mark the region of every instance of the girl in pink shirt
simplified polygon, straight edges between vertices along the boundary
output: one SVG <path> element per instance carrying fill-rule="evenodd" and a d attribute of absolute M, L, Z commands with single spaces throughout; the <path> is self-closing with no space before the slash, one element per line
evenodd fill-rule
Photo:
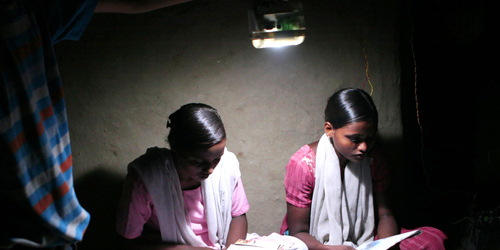
<path fill-rule="evenodd" d="M 303 241 L 310 250 L 353 250 L 358 246 L 376 239 L 388 237 L 409 230 L 400 229 L 387 201 L 388 171 L 379 151 L 373 147 L 378 128 L 378 113 L 371 97 L 361 89 L 347 88 L 336 92 L 329 98 L 325 112 L 324 134 L 318 141 L 305 145 L 292 156 L 286 168 L 285 183 L 287 210 L 281 229 L 281 233 L 295 236 Z M 423 227 L 420 235 L 404 240 L 396 247 L 409 250 L 420 249 L 439 250 L 444 249 L 445 234 L 437 228 Z"/>
<path fill-rule="evenodd" d="M 149 148 L 146 153 L 129 164 L 122 197 L 118 206 L 117 219 L 117 232 L 126 239 L 134 239 L 132 243 L 142 246 L 154 246 L 162 249 L 189 248 L 223 249 L 240 239 L 245 239 L 247 231 L 247 221 L 246 216 L 249 206 L 241 179 L 238 161 L 233 153 L 226 150 L 226 135 L 222 120 L 215 109 L 205 104 L 190 103 L 185 105 L 169 116 L 167 127 L 171 129 L 167 139 L 171 148 Z"/>

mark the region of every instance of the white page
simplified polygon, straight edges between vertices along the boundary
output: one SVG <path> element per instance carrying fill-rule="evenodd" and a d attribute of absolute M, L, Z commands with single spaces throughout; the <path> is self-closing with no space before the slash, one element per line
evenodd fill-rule
<path fill-rule="evenodd" d="M 412 231 L 400 234 L 385 238 L 363 244 L 357 248 L 355 249 L 360 250 L 386 250 L 393 246 L 399 242 L 409 237 L 416 235 L 421 234 L 421 230 L 415 230 L 413 231 Z"/>

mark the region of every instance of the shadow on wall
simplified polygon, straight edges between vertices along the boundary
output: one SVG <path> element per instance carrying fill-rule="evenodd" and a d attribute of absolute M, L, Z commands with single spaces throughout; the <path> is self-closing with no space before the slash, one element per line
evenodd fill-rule
<path fill-rule="evenodd" d="M 95 170 L 91 171 L 84 176 L 75 181 L 75 191 L 82 206 L 90 213 L 91 217 L 90 223 L 84 236 L 83 241 L 78 243 L 78 250 L 93 249 L 114 249 L 121 244 L 120 237 L 116 232 L 115 228 L 116 222 L 116 209 L 122 193 L 122 188 L 125 177 L 105 170 L 105 167 L 97 166 Z"/>

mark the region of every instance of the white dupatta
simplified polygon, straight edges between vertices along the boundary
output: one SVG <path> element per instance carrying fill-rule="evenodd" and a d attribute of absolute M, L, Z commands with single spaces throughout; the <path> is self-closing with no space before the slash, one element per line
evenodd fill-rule
<path fill-rule="evenodd" d="M 361 163 L 349 162 L 345 168 L 344 179 L 344 186 L 342 183 L 339 162 L 336 152 L 327 136 L 323 135 L 320 140 L 317 148 L 316 157 L 316 163 L 315 184 L 311 207 L 310 234 L 323 244 L 334 245 L 347 245 L 355 247 L 365 242 L 373 241 L 374 233 L 374 218 L 372 185 L 370 164 L 368 159 L 364 159 Z"/>
<path fill-rule="evenodd" d="M 143 181 L 153 202 L 158 217 L 162 241 L 177 244 L 183 244 L 198 247 L 204 247 L 208 246 L 204 242 L 197 238 L 190 226 L 190 221 L 185 207 L 178 175 L 172 159 L 171 151 L 167 149 L 154 147 L 147 150 L 146 154 L 131 162 L 127 168 L 136 170 Z M 202 181 L 201 186 L 206 218 L 208 227 L 209 238 L 216 247 L 221 249 L 225 247 L 227 237 L 232 216 L 231 217 L 232 196 L 234 189 L 241 175 L 239 168 L 239 163 L 235 155 L 225 148 L 224 153 L 219 163 L 212 173 L 206 180 Z"/>

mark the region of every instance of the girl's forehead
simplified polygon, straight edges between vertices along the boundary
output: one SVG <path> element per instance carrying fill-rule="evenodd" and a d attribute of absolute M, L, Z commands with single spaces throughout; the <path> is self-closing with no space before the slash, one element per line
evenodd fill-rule
<path fill-rule="evenodd" d="M 208 159 L 220 157 L 223 155 L 225 147 L 225 140 L 209 148 L 205 149 L 194 149 L 187 152 L 186 153 L 187 156 L 191 158 L 202 159 Z"/>
<path fill-rule="evenodd" d="M 377 131 L 377 126 L 373 123 L 371 122 L 362 121 L 358 122 L 354 122 L 347 125 L 342 128 L 342 129 L 353 132 L 366 133 L 376 133 Z"/>

